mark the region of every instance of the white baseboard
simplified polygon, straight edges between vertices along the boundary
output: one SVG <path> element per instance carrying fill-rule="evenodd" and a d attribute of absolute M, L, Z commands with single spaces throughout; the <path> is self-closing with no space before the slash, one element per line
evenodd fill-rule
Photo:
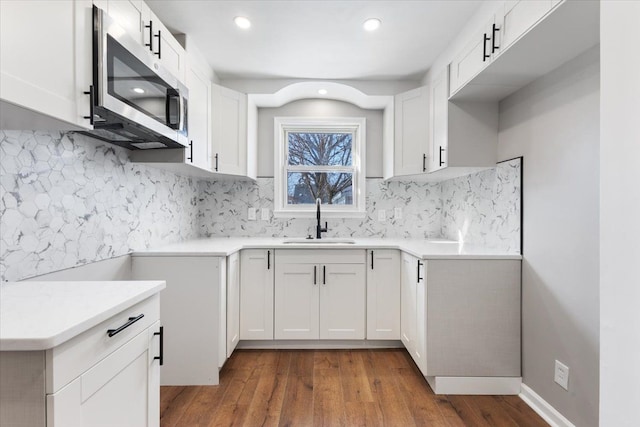
<path fill-rule="evenodd" d="M 521 390 L 519 397 L 549 424 L 553 427 L 575 427 L 575 425 L 568 420 L 564 416 L 529 387 L 523 383 L 521 386 Z"/>
<path fill-rule="evenodd" d="M 521 377 L 430 377 L 425 377 L 435 394 L 466 395 L 519 395 L 521 388 Z"/>
<path fill-rule="evenodd" d="M 240 349 L 318 349 L 322 350 L 333 349 L 373 349 L 396 348 L 403 348 L 401 341 L 395 340 L 240 340 L 237 346 Z"/>

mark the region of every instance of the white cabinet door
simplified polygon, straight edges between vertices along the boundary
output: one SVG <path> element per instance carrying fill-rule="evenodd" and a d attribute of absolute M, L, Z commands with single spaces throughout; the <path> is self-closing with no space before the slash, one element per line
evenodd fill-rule
<path fill-rule="evenodd" d="M 449 74 L 448 67 L 431 82 L 431 106 L 430 113 L 431 133 L 429 153 L 430 152 L 429 173 L 443 168 L 447 166 L 448 144 L 448 114 L 449 80 Z"/>
<path fill-rule="evenodd" d="M 413 356 L 415 348 L 417 318 L 416 309 L 416 300 L 417 292 L 416 288 L 417 278 L 417 258 L 407 254 L 403 253 L 401 257 L 401 340 L 409 352 Z"/>
<path fill-rule="evenodd" d="M 425 86 L 395 96 L 395 129 L 394 152 L 394 176 L 418 174 L 426 172 L 426 168 L 429 133 L 428 127 L 429 121 L 429 88 Z"/>
<path fill-rule="evenodd" d="M 227 257 L 227 358 L 230 357 L 239 341 L 240 335 L 240 282 L 239 277 L 240 269 L 238 252 Z"/>
<path fill-rule="evenodd" d="M 253 249 L 241 251 L 240 271 L 240 339 L 247 340 L 273 340 L 274 276 L 274 265 L 273 250 Z"/>
<path fill-rule="evenodd" d="M 89 114 L 89 96 L 84 94 L 91 84 L 92 1 L 67 0 L 63 1 L 0 1 L 0 99 L 7 102 L 83 128 L 91 128 L 89 121 L 83 117 Z M 1 121 L 4 128 L 25 128 L 17 117 L 15 124 L 12 117 L 4 116 Z"/>
<path fill-rule="evenodd" d="M 552 8 L 552 0 L 507 0 L 504 5 L 504 11 L 502 27 L 500 30 L 502 33 L 500 51 L 503 51 L 524 34 Z"/>
<path fill-rule="evenodd" d="M 318 265 L 310 263 L 279 263 L 276 268 L 275 291 L 275 339 L 319 339 L 319 278 Z"/>
<path fill-rule="evenodd" d="M 416 284 L 416 330 L 413 353 L 412 355 L 416 364 L 425 377 L 427 374 L 427 299 L 426 264 L 418 260 L 418 268 L 420 271 L 418 277 L 419 279 Z"/>
<path fill-rule="evenodd" d="M 185 50 L 153 12 L 150 12 L 150 21 L 153 27 L 152 47 L 154 54 L 159 58 L 161 65 L 180 81 L 184 82 L 186 78 L 187 66 L 187 55 Z"/>
<path fill-rule="evenodd" d="M 399 250 L 377 249 L 368 251 L 367 276 L 367 339 L 400 340 L 400 287 L 401 273 L 400 254 Z"/>
<path fill-rule="evenodd" d="M 139 43 L 144 44 L 144 31 L 143 16 L 147 13 L 146 9 L 148 9 L 143 0 L 108 0 L 106 12 L 115 22 L 125 30 L 127 34 Z"/>
<path fill-rule="evenodd" d="M 215 172 L 233 175 L 247 175 L 247 95 L 212 83 L 212 167 Z"/>
<path fill-rule="evenodd" d="M 473 77 L 486 67 L 492 61 L 492 44 L 493 24 L 495 24 L 495 18 L 493 18 L 484 27 L 473 36 L 465 47 L 454 59 L 450 65 L 450 95 L 452 95 Z"/>
<path fill-rule="evenodd" d="M 78 378 L 57 392 L 47 396 L 47 425 L 51 427 L 61 427 L 90 426 L 95 427 L 120 426 L 124 427 L 157 426 L 159 422 L 159 411 L 150 417 L 149 403 L 153 408 L 159 408 L 159 393 L 150 388 L 157 385 L 157 362 L 149 363 L 156 356 L 150 352 L 150 330 L 145 330 L 120 348 L 98 363 Z"/>
<path fill-rule="evenodd" d="M 206 75 L 199 70 L 195 60 L 189 62 L 187 77 L 187 86 L 189 90 L 189 117 L 188 130 L 190 146 L 187 150 L 186 162 L 198 167 L 207 170 L 211 170 L 210 158 L 211 114 L 210 104 L 211 100 L 211 84 Z"/>
<path fill-rule="evenodd" d="M 324 264 L 318 267 L 321 271 L 320 304 L 320 339 L 365 339 L 365 266 L 361 264 Z"/>

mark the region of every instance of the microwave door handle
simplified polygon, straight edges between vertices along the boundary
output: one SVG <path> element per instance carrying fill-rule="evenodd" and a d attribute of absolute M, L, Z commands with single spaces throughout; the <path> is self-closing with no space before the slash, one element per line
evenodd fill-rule
<path fill-rule="evenodd" d="M 174 89 L 167 89 L 166 108 L 166 120 L 168 127 L 173 129 L 177 129 L 180 123 L 180 112 L 178 111 L 178 120 L 174 122 L 172 120 L 172 103 L 177 97 L 178 103 L 178 110 L 181 104 L 179 100 L 180 96 L 178 91 Z"/>
<path fill-rule="evenodd" d="M 185 125 L 186 109 L 185 101 L 179 90 L 177 90 L 178 96 L 178 128 L 176 128 L 180 131 L 184 131 L 186 127 Z"/>

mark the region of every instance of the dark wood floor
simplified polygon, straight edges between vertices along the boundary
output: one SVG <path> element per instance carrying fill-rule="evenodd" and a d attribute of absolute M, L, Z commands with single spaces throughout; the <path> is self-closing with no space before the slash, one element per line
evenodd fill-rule
<path fill-rule="evenodd" d="M 265 351 L 237 350 L 220 372 L 220 386 L 161 387 L 161 427 L 220 426 L 410 426 L 522 426 L 548 426 L 545 422 L 516 396 L 435 396 L 405 350 L 392 350 L 322 351 Z"/>

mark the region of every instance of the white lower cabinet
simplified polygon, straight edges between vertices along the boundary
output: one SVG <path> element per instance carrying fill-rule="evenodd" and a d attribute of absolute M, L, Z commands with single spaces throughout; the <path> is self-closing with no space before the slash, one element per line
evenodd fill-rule
<path fill-rule="evenodd" d="M 392 249 L 376 249 L 367 251 L 367 328 L 366 337 L 370 340 L 400 340 L 400 294 L 401 290 L 400 281 L 401 274 L 400 251 Z"/>
<path fill-rule="evenodd" d="M 221 319 L 220 302 L 224 297 L 226 278 L 226 258 L 210 256 L 133 256 L 132 261 L 132 279 L 137 280 L 166 280 L 166 286 L 161 303 L 162 320 L 166 337 L 164 343 L 164 364 L 162 368 L 162 385 L 217 385 L 219 381 L 218 367 L 222 365 L 226 359 L 226 319 Z"/>
<path fill-rule="evenodd" d="M 153 334 L 161 327 L 158 321 L 101 361 L 56 393 L 47 396 L 47 426 L 81 427 L 120 426 L 124 427 L 159 426 L 159 361 L 154 358 L 159 354 L 158 336 Z"/>
<path fill-rule="evenodd" d="M 239 342 L 240 336 L 240 280 L 239 276 L 240 272 L 239 255 L 237 252 L 227 256 L 227 311 L 226 334 L 226 357 L 229 358 Z"/>
<path fill-rule="evenodd" d="M 133 427 L 158 427 L 160 420 L 160 367 L 163 356 L 162 342 L 163 330 L 160 325 L 160 295 L 155 294 L 138 303 L 126 308 L 106 320 L 53 348 L 40 351 L 0 351 L 0 424 L 4 427 L 99 427 L 104 426 Z"/>
<path fill-rule="evenodd" d="M 420 369 L 425 356 L 424 341 L 418 335 L 424 332 L 422 327 L 418 325 L 419 320 L 424 319 L 424 304 L 421 305 L 420 294 L 424 295 L 423 272 L 423 264 L 421 260 L 404 252 L 401 258 L 401 340 Z"/>
<path fill-rule="evenodd" d="M 273 250 L 255 249 L 242 250 L 240 257 L 240 340 L 273 340 L 274 288 L 274 264 Z"/>
<path fill-rule="evenodd" d="M 365 250 L 277 250 L 275 268 L 275 339 L 290 340 L 319 339 L 365 339 Z"/>

